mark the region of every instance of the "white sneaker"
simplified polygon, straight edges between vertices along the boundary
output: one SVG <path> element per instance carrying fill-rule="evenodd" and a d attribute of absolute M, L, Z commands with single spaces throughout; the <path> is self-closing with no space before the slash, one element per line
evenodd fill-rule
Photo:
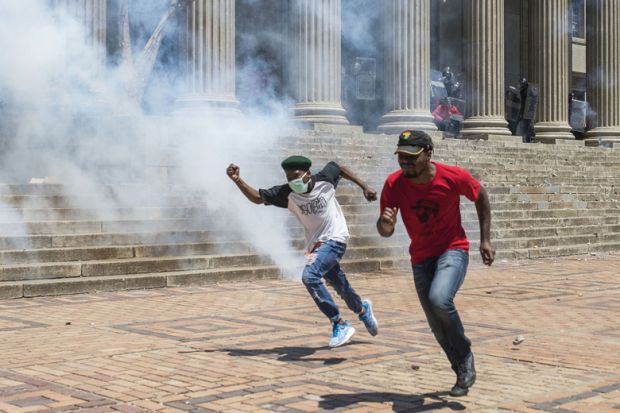
<path fill-rule="evenodd" d="M 348 321 L 343 322 L 345 323 L 333 323 L 332 337 L 329 343 L 329 347 L 333 348 L 341 346 L 350 341 L 356 330 L 350 325 Z"/>
<path fill-rule="evenodd" d="M 378 333 L 378 323 L 374 315 L 372 307 L 372 302 L 369 300 L 363 300 L 362 305 L 365 311 L 363 315 L 359 315 L 359 318 L 364 324 L 369 333 L 373 336 L 376 336 Z"/>

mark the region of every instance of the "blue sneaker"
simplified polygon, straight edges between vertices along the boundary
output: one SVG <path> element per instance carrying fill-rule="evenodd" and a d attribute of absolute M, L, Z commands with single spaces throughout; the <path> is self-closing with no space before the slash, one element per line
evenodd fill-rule
<path fill-rule="evenodd" d="M 332 337 L 329 343 L 329 347 L 333 348 L 341 346 L 348 342 L 355 333 L 355 329 L 350 325 L 348 321 L 343 322 L 345 323 L 333 323 Z"/>
<path fill-rule="evenodd" d="M 372 306 L 372 302 L 369 300 L 363 300 L 362 305 L 364 309 L 364 313 L 359 315 L 359 318 L 364 324 L 369 333 L 373 336 L 376 336 L 378 333 L 378 323 L 373 313 Z"/>

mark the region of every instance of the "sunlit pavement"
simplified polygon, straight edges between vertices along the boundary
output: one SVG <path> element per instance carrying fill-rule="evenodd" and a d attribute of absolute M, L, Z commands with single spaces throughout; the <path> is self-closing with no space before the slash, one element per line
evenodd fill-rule
<path fill-rule="evenodd" d="M 372 299 L 380 326 L 379 336 L 371 337 L 354 315 L 342 306 L 343 313 L 358 330 L 350 344 L 331 351 L 327 346 L 331 328 L 300 283 L 287 281 L 224 284 L 205 287 L 135 291 L 0 301 L 0 411 L 13 413 L 77 411 L 81 412 L 313 412 L 317 411 L 394 412 L 440 411 L 597 412 L 620 412 L 620 255 L 516 262 L 499 262 L 489 269 L 474 264 L 456 300 L 476 355 L 478 379 L 468 396 L 454 399 L 446 394 L 456 379 L 428 328 L 414 292 L 411 273 L 405 270 L 381 274 L 348 274 L 353 285 L 362 296 Z"/>

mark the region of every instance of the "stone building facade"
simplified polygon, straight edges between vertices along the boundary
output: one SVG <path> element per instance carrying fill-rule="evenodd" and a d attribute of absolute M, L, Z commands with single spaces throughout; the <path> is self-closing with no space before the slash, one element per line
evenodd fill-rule
<path fill-rule="evenodd" d="M 177 106 L 183 108 L 212 108 L 224 112 L 239 113 L 247 93 L 239 88 L 238 64 L 258 56 L 271 68 L 269 74 L 277 79 L 274 95 L 292 99 L 292 116 L 299 121 L 341 124 L 363 124 L 365 129 L 391 133 L 408 127 L 434 131 L 430 103 L 430 72 L 448 66 L 463 76 L 466 103 L 463 135 L 510 135 L 505 118 L 504 99 L 506 89 L 524 77 L 539 86 L 540 96 L 535 127 L 538 140 L 552 142 L 561 139 L 573 139 L 568 122 L 568 96 L 571 92 L 589 102 L 597 121 L 585 136 L 610 139 L 620 135 L 620 0 L 247 0 L 195 0 L 188 3 L 178 17 L 183 34 L 167 41 L 176 41 L 188 81 L 187 93 L 177 98 Z M 97 40 L 105 43 L 115 19 L 106 13 L 116 0 L 56 0 L 71 4 Z"/>

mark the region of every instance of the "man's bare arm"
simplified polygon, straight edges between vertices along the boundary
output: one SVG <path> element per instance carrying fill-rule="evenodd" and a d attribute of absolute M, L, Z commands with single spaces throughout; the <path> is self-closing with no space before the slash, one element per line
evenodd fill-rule
<path fill-rule="evenodd" d="M 480 251 L 484 264 L 489 265 L 489 266 L 493 263 L 495 256 L 495 250 L 490 241 L 491 213 L 491 209 L 488 195 L 484 187 L 480 187 L 478 197 L 475 202 L 480 228 Z"/>
<path fill-rule="evenodd" d="M 394 233 L 395 225 L 397 221 L 398 208 L 385 208 L 382 214 L 377 221 L 376 226 L 378 231 L 381 236 L 386 237 L 390 237 Z"/>
<path fill-rule="evenodd" d="M 241 179 L 240 174 L 240 168 L 234 164 L 230 164 L 227 168 L 226 172 L 229 177 L 237 186 L 247 199 L 256 204 L 263 204 L 264 201 L 257 190 L 249 185 Z"/>
<path fill-rule="evenodd" d="M 341 174 L 344 178 L 349 180 L 357 184 L 363 191 L 365 198 L 369 201 L 376 201 L 377 197 L 376 191 L 369 186 L 360 178 L 355 175 L 348 167 L 340 165 Z"/>

